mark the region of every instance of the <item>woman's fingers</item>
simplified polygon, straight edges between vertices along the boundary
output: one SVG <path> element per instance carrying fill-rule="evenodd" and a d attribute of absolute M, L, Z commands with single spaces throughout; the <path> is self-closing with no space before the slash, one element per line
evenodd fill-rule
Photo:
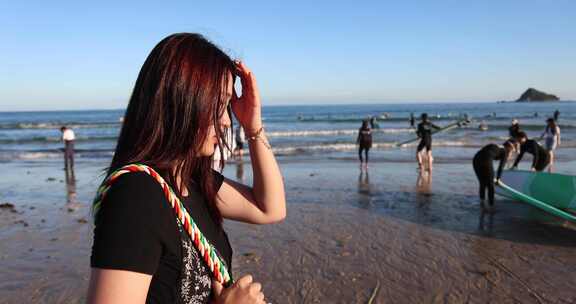
<path fill-rule="evenodd" d="M 242 93 L 243 97 L 246 96 L 251 96 L 252 98 L 257 97 L 258 91 L 254 74 L 250 70 L 244 63 L 240 61 L 235 62 L 237 68 L 238 74 L 241 80 L 242 88 Z"/>

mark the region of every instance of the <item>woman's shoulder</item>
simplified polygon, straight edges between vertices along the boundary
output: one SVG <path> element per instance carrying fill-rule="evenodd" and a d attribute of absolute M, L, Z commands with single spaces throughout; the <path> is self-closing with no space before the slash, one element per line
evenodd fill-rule
<path fill-rule="evenodd" d="M 165 208 L 166 204 L 164 202 L 166 199 L 161 186 L 153 177 L 143 172 L 135 172 L 133 173 L 127 173 L 120 176 L 111 184 L 109 189 L 102 200 L 101 207 L 101 212 L 112 209 L 118 211 L 130 210 L 136 216 L 143 213 L 153 214 Z"/>

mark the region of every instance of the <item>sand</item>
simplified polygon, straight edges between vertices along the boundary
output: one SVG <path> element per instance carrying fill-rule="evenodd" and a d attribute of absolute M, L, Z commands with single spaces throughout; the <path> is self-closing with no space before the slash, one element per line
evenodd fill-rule
<path fill-rule="evenodd" d="M 494 215 L 482 214 L 478 205 L 475 182 L 470 164 L 437 164 L 431 179 L 419 179 L 413 163 L 372 163 L 367 174 L 361 174 L 356 162 L 327 159 L 321 162 L 305 162 L 285 161 L 281 163 L 287 186 L 288 218 L 280 224 L 259 226 L 230 222 L 225 224 L 234 249 L 233 269 L 235 277 L 249 273 L 262 283 L 268 300 L 274 303 L 367 303 L 372 295 L 375 303 L 576 303 L 576 229 L 572 226 L 547 217 L 525 205 L 497 199 L 498 212 Z M 3 163 L 3 178 L 0 182 L 0 203 L 11 203 L 13 207 L 0 208 L 0 303 L 82 303 L 88 283 L 91 236 L 89 205 L 100 178 L 101 169 L 106 163 L 102 161 L 78 161 L 75 186 L 67 185 L 60 162 Z M 241 168 L 235 164 L 228 166 L 224 175 L 249 181 L 250 166 L 245 162 Z"/>

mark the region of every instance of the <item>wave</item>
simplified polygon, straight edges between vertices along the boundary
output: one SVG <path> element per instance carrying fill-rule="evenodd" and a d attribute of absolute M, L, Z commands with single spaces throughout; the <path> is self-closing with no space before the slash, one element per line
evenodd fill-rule
<path fill-rule="evenodd" d="M 56 122 L 37 122 L 33 123 L 6 123 L 0 124 L 0 130 L 13 130 L 36 129 L 55 129 L 59 130 L 63 125 L 73 129 L 84 129 L 89 128 L 94 129 L 113 128 L 117 128 L 121 126 L 120 122 Z"/>
<path fill-rule="evenodd" d="M 342 130 L 311 130 L 289 131 L 278 131 L 268 132 L 267 135 L 269 137 L 286 137 L 299 136 L 303 137 L 310 136 L 323 136 L 346 135 L 353 135 L 358 133 L 358 130 L 354 129 L 344 129 Z M 373 129 L 372 131 L 375 133 L 390 133 L 388 134 L 397 133 L 413 133 L 415 129 L 405 128 L 384 128 L 380 129 Z"/>
<path fill-rule="evenodd" d="M 62 141 L 61 137 L 41 136 L 36 137 L 20 138 L 10 138 L 0 139 L 0 144 L 21 144 L 42 143 L 58 143 Z M 76 142 L 83 142 L 106 141 L 116 141 L 118 137 L 116 136 L 96 136 L 92 137 L 76 136 Z"/>

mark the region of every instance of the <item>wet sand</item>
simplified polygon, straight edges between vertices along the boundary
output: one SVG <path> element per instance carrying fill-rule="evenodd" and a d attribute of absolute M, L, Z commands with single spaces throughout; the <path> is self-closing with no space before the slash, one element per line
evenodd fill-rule
<path fill-rule="evenodd" d="M 437 164 L 432 179 L 419 179 L 413 163 L 373 163 L 367 174 L 361 174 L 355 162 L 330 160 L 322 162 L 285 162 L 281 164 L 286 181 L 288 201 L 288 217 L 282 224 L 255 226 L 232 222 L 225 223 L 235 252 L 233 263 L 235 277 L 249 273 L 262 282 L 268 299 L 275 303 L 366 303 L 374 295 L 374 303 L 575 303 L 576 296 L 576 229 L 518 203 L 497 199 L 497 214 L 483 216 L 478 205 L 475 180 L 469 164 Z M 78 303 L 83 301 L 88 279 L 91 232 L 89 205 L 100 179 L 99 174 L 104 162 L 79 161 L 75 185 L 67 185 L 59 163 L 43 162 L 3 164 L 3 178 L 0 182 L 0 203 L 10 202 L 15 208 L 0 208 L 0 303 Z M 225 172 L 226 177 L 250 180 L 250 165 L 229 165 Z"/>

